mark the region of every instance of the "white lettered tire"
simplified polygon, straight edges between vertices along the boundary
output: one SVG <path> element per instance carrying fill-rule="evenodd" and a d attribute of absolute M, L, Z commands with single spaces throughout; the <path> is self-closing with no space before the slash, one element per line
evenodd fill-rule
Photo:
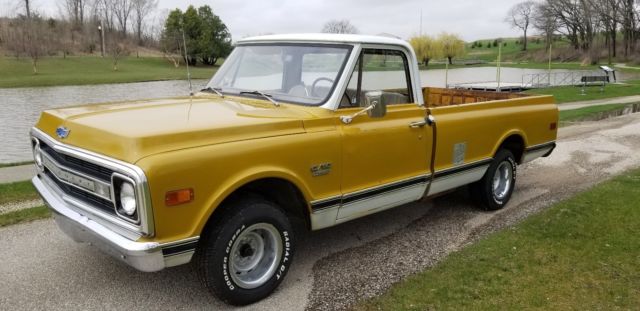
<path fill-rule="evenodd" d="M 279 285 L 286 275 L 293 259 L 294 245 L 292 228 L 289 220 L 283 211 L 273 203 L 256 196 L 249 196 L 231 202 L 223 216 L 219 221 L 214 221 L 211 226 L 205 229 L 196 257 L 196 262 L 198 273 L 205 286 L 214 294 L 222 300 L 232 305 L 246 305 L 260 300 L 271 294 Z"/>

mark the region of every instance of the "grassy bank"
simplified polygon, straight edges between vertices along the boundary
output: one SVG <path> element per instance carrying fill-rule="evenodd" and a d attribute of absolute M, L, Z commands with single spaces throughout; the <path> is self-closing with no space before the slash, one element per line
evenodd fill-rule
<path fill-rule="evenodd" d="M 30 181 L 23 181 L 21 182 L 17 182 L 4 184 L 0 184 L 0 205 L 12 202 L 17 202 L 30 200 L 37 199 L 39 196 Z"/>
<path fill-rule="evenodd" d="M 581 95 L 581 88 L 573 86 L 547 88 L 533 89 L 527 91 L 524 93 L 542 95 L 553 95 L 558 103 L 563 103 L 579 101 L 603 99 L 626 96 L 640 95 L 640 80 L 632 80 L 630 81 L 626 81 L 625 84 L 610 84 L 606 85 L 604 92 L 600 92 L 600 87 L 595 86 L 586 88 L 586 95 Z"/>
<path fill-rule="evenodd" d="M 184 66 L 176 68 L 168 61 L 159 57 L 151 57 L 143 58 L 129 57 L 119 60 L 118 71 L 114 71 L 111 59 L 92 56 L 84 56 L 80 57 L 69 57 L 65 59 L 59 57 L 45 58 L 39 61 L 39 74 L 33 75 L 30 59 L 24 58 L 18 60 L 14 58 L 0 57 L 0 87 L 4 88 L 15 87 L 24 87 L 70 85 L 80 85 L 150 81 L 186 79 L 186 70 Z M 209 67 L 199 66 L 191 68 L 192 78 L 210 78 L 218 67 Z"/>
<path fill-rule="evenodd" d="M 382 296 L 357 306 L 355 310 L 516 310 L 529 309 L 552 310 L 595 310 L 636 309 L 640 304 L 640 261 L 637 253 L 640 248 L 640 210 L 637 205 L 640 200 L 640 170 L 633 172 L 604 183 L 567 201 L 560 203 L 512 228 L 494 234 L 458 252 L 452 254 L 434 268 L 413 276 L 398 284 Z"/>
<path fill-rule="evenodd" d="M 33 164 L 33 161 L 22 161 L 24 162 L 20 162 L 4 163 L 0 163 L 0 168 L 11 167 L 16 166 L 20 166 L 24 165 Z"/>
<path fill-rule="evenodd" d="M 609 112 L 621 109 L 629 104 L 611 104 L 609 105 L 601 105 L 585 107 L 577 109 L 560 111 L 559 120 L 562 125 L 567 123 L 580 121 L 587 120 L 591 119 L 603 113 Z"/>
<path fill-rule="evenodd" d="M 3 214 L 0 214 L 0 227 L 2 227 L 17 224 L 46 218 L 51 217 L 51 213 L 49 209 L 45 206 L 40 206 L 36 207 L 20 210 L 11 212 Z"/>

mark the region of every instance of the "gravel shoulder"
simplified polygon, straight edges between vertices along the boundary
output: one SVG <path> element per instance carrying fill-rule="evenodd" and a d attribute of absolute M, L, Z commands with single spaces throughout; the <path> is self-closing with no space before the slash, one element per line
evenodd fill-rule
<path fill-rule="evenodd" d="M 434 265 L 448 254 L 489 233 L 515 223 L 531 214 L 630 168 L 640 166 L 640 113 L 622 117 L 561 128 L 558 147 L 551 157 L 538 160 L 519 168 L 517 186 L 510 204 L 500 212 L 481 212 L 470 204 L 464 189 L 431 201 L 413 203 L 332 228 L 303 235 L 298 241 L 300 247 L 289 275 L 278 291 L 266 300 L 243 309 L 250 310 L 334 310 L 347 308 L 357 301 L 379 294 L 404 277 Z M 77 244 L 63 235 L 50 219 L 0 229 L 0 249 L 11 250 L 0 266 L 0 309 L 15 310 L 49 309 L 58 310 L 149 309 L 225 310 L 230 308 L 209 295 L 200 285 L 189 265 L 172 268 L 155 273 L 138 272 L 112 259 L 89 246 Z"/>

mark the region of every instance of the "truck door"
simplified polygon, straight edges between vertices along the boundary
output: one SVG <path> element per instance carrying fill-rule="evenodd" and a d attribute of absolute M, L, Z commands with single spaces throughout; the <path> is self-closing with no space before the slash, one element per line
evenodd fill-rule
<path fill-rule="evenodd" d="M 426 189 L 431 149 L 431 128 L 424 125 L 426 110 L 414 102 L 408 59 L 404 51 L 387 49 L 364 49 L 360 55 L 359 59 L 337 112 L 339 116 L 351 115 L 363 109 L 367 92 L 382 91 L 382 98 L 387 104 L 386 116 L 379 118 L 372 118 L 365 114 L 357 116 L 349 124 L 341 123 L 343 168 L 341 181 L 343 197 L 342 204 L 338 213 L 337 221 L 342 222 L 419 199 Z"/>

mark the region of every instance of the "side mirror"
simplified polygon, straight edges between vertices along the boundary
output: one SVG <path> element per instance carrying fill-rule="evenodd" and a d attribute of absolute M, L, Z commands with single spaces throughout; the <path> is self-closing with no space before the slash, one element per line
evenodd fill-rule
<path fill-rule="evenodd" d="M 340 119 L 344 124 L 350 124 L 354 118 L 365 113 L 367 113 L 369 117 L 374 118 L 383 118 L 386 114 L 386 104 L 383 100 L 383 91 L 370 91 L 365 93 L 365 108 L 349 116 L 341 116 Z"/>
<path fill-rule="evenodd" d="M 372 118 L 380 118 L 385 117 L 387 108 L 382 95 L 382 91 L 370 91 L 365 93 L 365 103 L 367 108 L 371 107 L 367 112 L 368 116 Z"/>

